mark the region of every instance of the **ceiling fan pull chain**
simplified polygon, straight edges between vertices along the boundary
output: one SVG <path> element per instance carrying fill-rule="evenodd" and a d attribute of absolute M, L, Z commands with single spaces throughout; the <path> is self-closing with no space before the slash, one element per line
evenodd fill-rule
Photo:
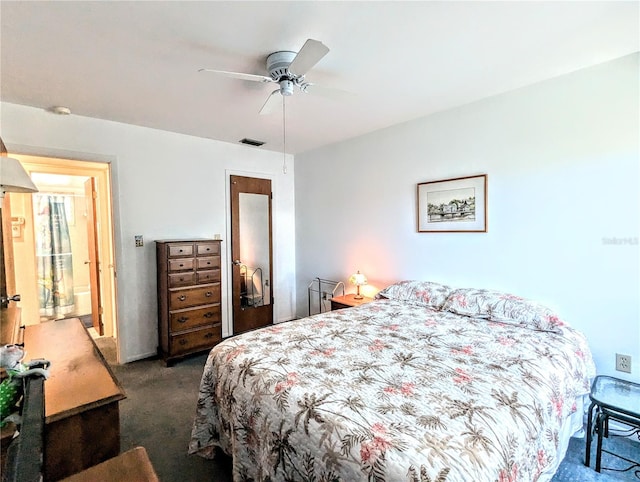
<path fill-rule="evenodd" d="M 283 115 L 283 174 L 287 174 L 286 157 L 286 126 L 285 105 L 285 101 L 286 97 L 285 96 L 281 96 L 283 101 L 283 111 L 282 109 Z"/>

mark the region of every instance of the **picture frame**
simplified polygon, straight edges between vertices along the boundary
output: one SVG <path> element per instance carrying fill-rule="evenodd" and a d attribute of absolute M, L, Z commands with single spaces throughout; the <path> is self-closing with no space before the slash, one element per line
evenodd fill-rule
<path fill-rule="evenodd" d="M 478 175 L 417 183 L 417 231 L 421 233 L 434 232 L 487 232 L 487 174 Z"/>

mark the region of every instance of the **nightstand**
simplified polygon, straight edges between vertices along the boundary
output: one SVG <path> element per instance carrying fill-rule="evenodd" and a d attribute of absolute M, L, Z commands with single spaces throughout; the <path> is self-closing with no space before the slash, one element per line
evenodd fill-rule
<path fill-rule="evenodd" d="M 366 303 L 371 302 L 373 298 L 366 297 L 362 297 L 362 299 L 355 299 L 355 294 L 348 294 L 343 296 L 333 297 L 331 300 L 331 311 L 346 308 L 359 306 Z"/>
<path fill-rule="evenodd" d="M 607 376 L 596 376 L 592 385 L 590 395 L 591 402 L 588 412 L 586 444 L 585 465 L 590 466 L 590 450 L 594 431 L 597 438 L 596 461 L 595 469 L 597 473 L 601 471 L 601 458 L 602 452 L 618 457 L 632 464 L 625 471 L 640 466 L 640 461 L 634 461 L 608 451 L 602 447 L 603 438 L 610 435 L 609 420 L 612 419 L 630 428 L 621 435 L 625 436 L 640 433 L 640 407 L 637 402 L 640 398 L 640 384 Z M 611 431 L 612 436 L 616 434 Z"/>

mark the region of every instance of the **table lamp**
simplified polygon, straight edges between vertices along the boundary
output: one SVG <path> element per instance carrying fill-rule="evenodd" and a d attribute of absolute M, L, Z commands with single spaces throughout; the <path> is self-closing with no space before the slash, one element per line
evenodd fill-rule
<path fill-rule="evenodd" d="M 0 137 L 0 209 L 5 192 L 20 192 L 25 193 L 38 192 L 37 188 L 19 161 L 13 158 L 8 157 L 6 147 Z"/>
<path fill-rule="evenodd" d="M 38 190 L 27 173 L 18 160 L 13 158 L 2 155 L 0 158 L 0 198 L 4 198 L 5 192 L 15 192 L 28 193 L 37 192 Z"/>
<path fill-rule="evenodd" d="M 353 298 L 358 300 L 363 299 L 363 297 L 360 293 L 360 287 L 361 285 L 365 285 L 367 283 L 367 279 L 364 274 L 361 274 L 360 271 L 356 271 L 358 272 L 354 274 L 349 278 L 349 283 L 356 285 L 357 290 L 357 294 Z"/>

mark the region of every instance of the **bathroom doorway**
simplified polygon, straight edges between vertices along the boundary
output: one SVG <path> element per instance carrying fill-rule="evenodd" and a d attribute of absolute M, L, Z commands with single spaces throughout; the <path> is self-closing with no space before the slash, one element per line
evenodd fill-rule
<path fill-rule="evenodd" d="M 16 289 L 21 295 L 22 323 L 29 324 L 64 318 L 80 318 L 100 346 L 111 347 L 110 357 L 117 357 L 117 329 L 115 303 L 115 277 L 110 186 L 110 167 L 108 163 L 49 158 L 11 154 L 18 158 L 40 191 L 33 194 L 11 194 L 12 235 L 15 266 Z"/>

